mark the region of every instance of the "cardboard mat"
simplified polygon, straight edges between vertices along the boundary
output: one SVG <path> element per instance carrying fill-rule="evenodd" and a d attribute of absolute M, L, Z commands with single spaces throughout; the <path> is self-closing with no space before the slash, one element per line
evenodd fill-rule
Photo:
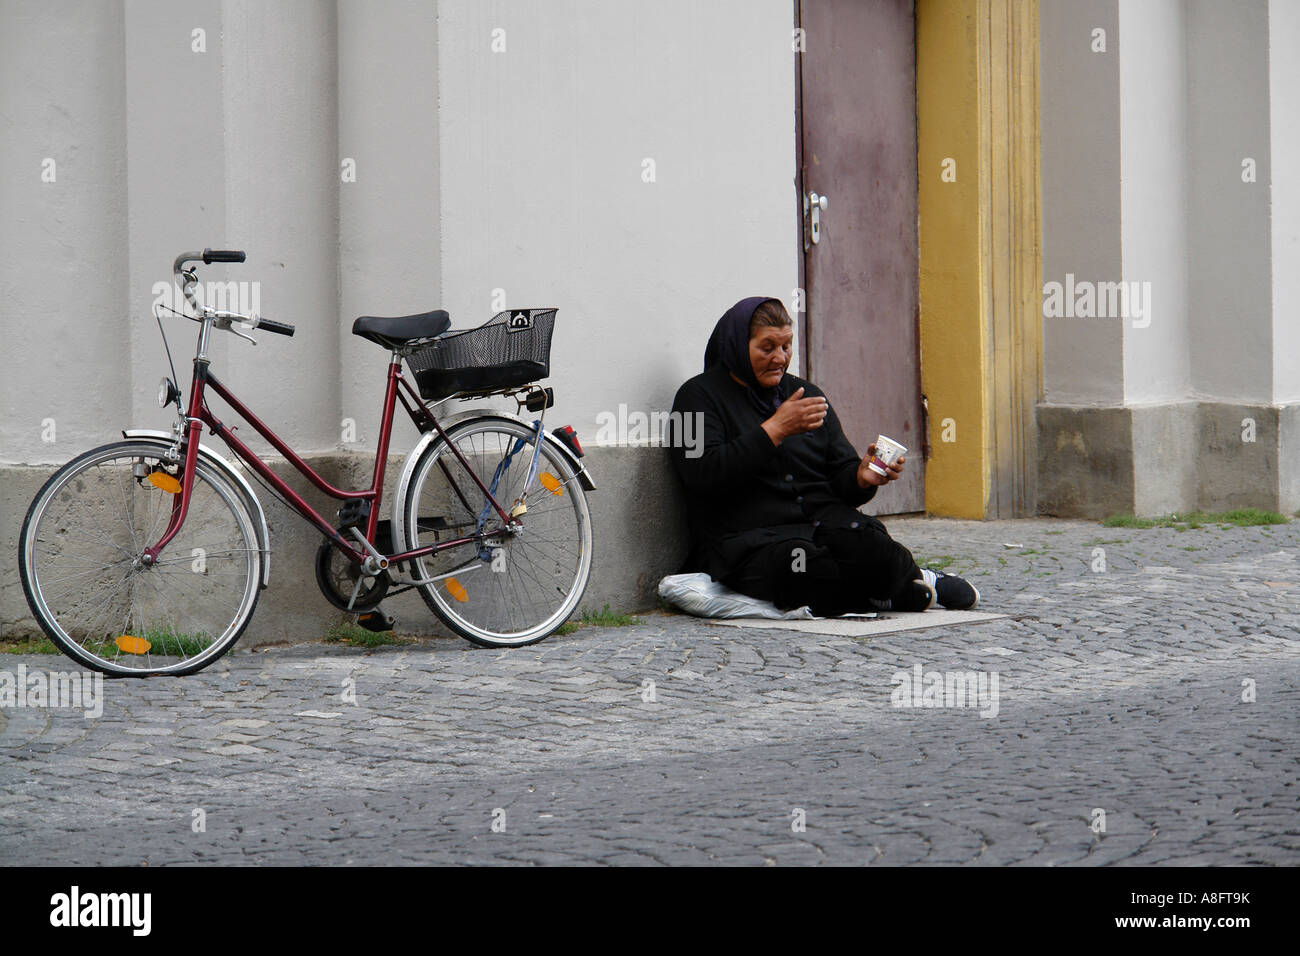
<path fill-rule="evenodd" d="M 850 637 L 871 637 L 895 632 L 976 623 L 1004 618 L 1010 615 L 975 610 L 965 611 L 953 611 L 935 608 L 921 613 L 892 613 L 806 620 L 776 620 L 756 618 L 730 619 L 710 619 L 709 623 L 724 626 L 760 629 L 778 629 Z"/>

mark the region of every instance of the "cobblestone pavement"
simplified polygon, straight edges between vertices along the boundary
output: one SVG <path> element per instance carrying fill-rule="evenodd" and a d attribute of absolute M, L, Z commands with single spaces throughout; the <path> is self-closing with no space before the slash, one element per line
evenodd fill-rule
<path fill-rule="evenodd" d="M 106 682 L 102 718 L 49 708 L 0 709 L 0 862 L 8 864 L 348 863 L 867 864 L 1208 864 L 1300 862 L 1295 735 L 1300 682 L 1300 521 L 1280 527 L 1134 530 L 1060 521 L 975 522 L 895 518 L 890 531 L 922 558 L 947 557 L 1007 619 L 861 640 L 715 625 L 659 612 L 628 628 L 588 628 L 514 651 L 483 650 L 450 638 L 370 651 L 315 644 L 236 652 L 204 673 L 183 679 Z M 983 718 L 975 707 L 893 707 L 896 674 L 922 670 L 998 672 L 998 714 Z M 65 668 L 63 657 L 4 655 L 0 670 Z"/>

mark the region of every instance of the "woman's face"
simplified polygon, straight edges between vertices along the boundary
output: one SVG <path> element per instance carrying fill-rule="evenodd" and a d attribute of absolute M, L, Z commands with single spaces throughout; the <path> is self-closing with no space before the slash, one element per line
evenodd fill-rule
<path fill-rule="evenodd" d="M 760 386 L 765 387 L 773 387 L 778 384 L 791 359 L 794 334 L 794 329 L 790 326 L 779 328 L 760 326 L 749 341 L 749 354 L 753 372 Z"/>

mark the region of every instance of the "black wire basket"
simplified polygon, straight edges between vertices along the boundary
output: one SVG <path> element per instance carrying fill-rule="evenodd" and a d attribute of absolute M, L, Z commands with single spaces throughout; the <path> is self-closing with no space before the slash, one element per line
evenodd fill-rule
<path fill-rule="evenodd" d="M 499 313 L 482 326 L 473 329 L 445 334 L 435 339 L 429 347 L 407 356 L 407 362 L 416 379 L 422 397 L 426 400 L 439 400 L 460 392 L 487 392 L 529 384 L 549 376 L 549 355 L 556 309 L 517 309 Z"/>

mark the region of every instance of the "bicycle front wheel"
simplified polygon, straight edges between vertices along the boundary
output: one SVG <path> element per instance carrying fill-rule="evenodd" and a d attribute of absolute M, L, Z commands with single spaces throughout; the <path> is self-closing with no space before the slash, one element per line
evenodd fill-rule
<path fill-rule="evenodd" d="M 20 577 L 34 616 L 50 639 L 79 664 L 116 677 L 193 673 L 216 660 L 237 641 L 254 612 L 259 592 L 262 562 L 253 520 L 239 490 L 210 465 L 198 461 L 188 511 L 183 525 L 152 566 L 142 563 L 142 553 L 164 535 L 177 498 L 176 471 L 166 471 L 158 444 L 127 441 L 99 447 L 72 460 L 49 479 L 32 503 L 20 534 Z"/>
<path fill-rule="evenodd" d="M 537 439 L 535 431 L 512 419 L 487 416 L 459 423 L 448 430 L 447 439 L 429 445 L 414 469 L 405 506 L 405 534 L 408 548 L 413 549 L 463 537 L 474 537 L 474 543 L 457 546 L 413 562 L 416 579 L 435 579 L 418 587 L 428 606 L 457 634 L 486 647 L 522 646 L 544 639 L 567 620 L 580 601 L 590 573 L 592 550 L 591 520 L 583 488 L 566 458 L 543 438 L 532 485 L 527 489 L 526 508 L 513 530 L 503 522 L 471 475 L 476 475 L 508 515 L 524 490 Z"/>

